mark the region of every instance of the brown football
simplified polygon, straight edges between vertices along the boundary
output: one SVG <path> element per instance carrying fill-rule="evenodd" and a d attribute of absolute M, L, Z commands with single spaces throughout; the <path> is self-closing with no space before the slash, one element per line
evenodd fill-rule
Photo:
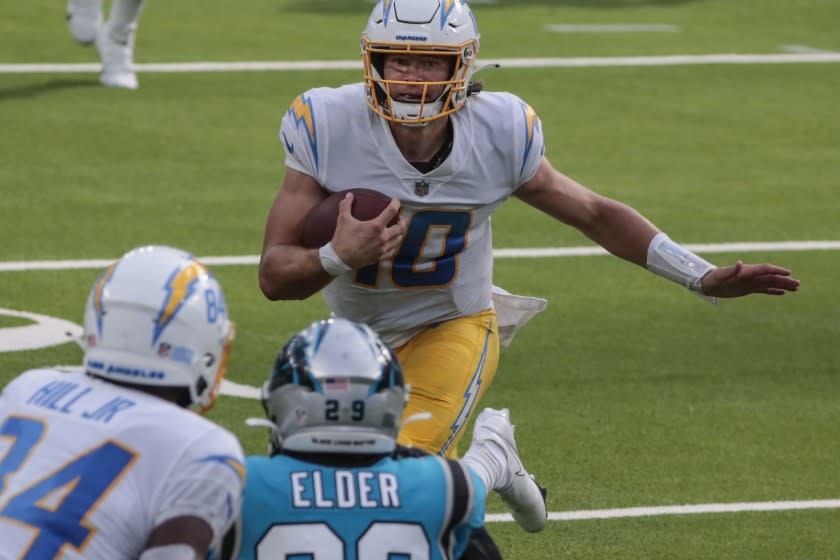
<path fill-rule="evenodd" d="M 321 247 L 329 242 L 332 238 L 335 230 L 339 209 L 339 204 L 348 192 L 353 192 L 354 198 L 351 213 L 358 220 L 365 221 L 375 218 L 387 207 L 391 199 L 387 195 L 375 190 L 363 188 L 353 188 L 332 193 L 320 203 L 311 209 L 304 219 L 302 242 L 303 246 L 309 248 Z M 397 220 L 396 216 L 388 225 L 393 225 Z"/>

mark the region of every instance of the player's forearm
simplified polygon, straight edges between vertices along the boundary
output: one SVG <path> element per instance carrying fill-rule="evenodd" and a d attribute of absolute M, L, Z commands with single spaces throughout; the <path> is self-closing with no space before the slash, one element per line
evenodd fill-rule
<path fill-rule="evenodd" d="M 598 206 L 597 217 L 592 222 L 591 227 L 581 230 L 585 235 L 614 255 L 634 263 L 642 267 L 646 267 L 647 261 L 647 253 L 650 242 L 659 231 L 652 223 L 632 208 L 622 203 L 608 199 L 603 199 Z"/>
<path fill-rule="evenodd" d="M 596 222 L 600 226 L 594 228 L 592 238 L 613 254 L 646 268 L 653 273 L 685 287 L 710 302 L 716 302 L 716 298 L 707 295 L 703 289 L 703 277 L 715 268 L 712 264 L 677 244 L 632 208 L 618 202 L 607 200 L 601 211 L 604 212 Z"/>
<path fill-rule="evenodd" d="M 279 300 L 305 299 L 321 290 L 325 286 L 334 278 L 324 270 L 317 249 L 311 249 L 290 245 L 275 245 L 267 249 L 262 256 L 259 269 L 259 281 L 261 290 L 269 300 Z"/>

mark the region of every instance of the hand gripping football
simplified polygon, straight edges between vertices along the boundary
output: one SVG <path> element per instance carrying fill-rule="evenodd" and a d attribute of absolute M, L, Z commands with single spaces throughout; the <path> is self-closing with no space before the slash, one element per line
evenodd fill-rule
<path fill-rule="evenodd" d="M 391 199 L 386 195 L 378 191 L 364 188 L 353 188 L 332 193 L 320 203 L 311 209 L 304 219 L 302 241 L 303 247 L 314 248 L 320 247 L 330 242 L 334 234 L 339 210 L 339 204 L 344 198 L 348 192 L 352 192 L 354 196 L 351 212 L 354 218 L 361 221 L 365 221 L 375 218 L 387 207 Z M 388 225 L 393 225 L 397 220 L 396 216 Z"/>

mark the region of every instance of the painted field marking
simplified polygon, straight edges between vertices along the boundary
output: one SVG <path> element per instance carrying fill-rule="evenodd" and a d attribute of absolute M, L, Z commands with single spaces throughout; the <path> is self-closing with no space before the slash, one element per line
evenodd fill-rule
<path fill-rule="evenodd" d="M 745 242 L 707 244 L 683 244 L 686 249 L 699 253 L 734 253 L 794 251 L 840 250 L 840 240 L 820 241 Z M 107 259 L 59 260 L 25 261 L 0 261 L 0 272 L 11 272 L 45 270 L 72 270 L 99 269 L 107 267 L 117 259 Z M 608 255 L 607 251 L 600 247 L 588 246 L 573 247 L 494 249 L 494 258 L 540 258 Z M 259 263 L 259 255 L 247 255 L 245 256 L 214 256 L 198 257 L 202 263 L 209 266 L 224 266 L 255 265 Z"/>
<path fill-rule="evenodd" d="M 637 507 L 609 509 L 566 511 L 562 512 L 548 512 L 548 521 L 571 521 L 601 519 L 633 518 L 657 516 L 757 512 L 832 509 L 840 509 L 840 499 L 824 499 L 820 500 L 723 503 Z M 259 398 L 259 389 L 223 380 L 221 394 L 249 398 Z M 484 522 L 495 523 L 504 523 L 513 522 L 512 516 L 507 513 L 486 513 Z M 82 371 L 80 366 L 53 366 L 56 369 L 71 371 Z"/>
<path fill-rule="evenodd" d="M 620 67 L 625 66 L 667 66 L 725 64 L 788 64 L 811 63 L 840 63 L 840 53 L 828 52 L 823 53 L 675 55 L 651 56 L 547 58 L 510 58 L 479 60 L 483 64 L 497 64 L 504 68 Z M 335 70 L 361 70 L 361 61 L 354 60 L 310 61 L 191 62 L 169 63 L 142 63 L 134 65 L 137 72 L 146 73 L 223 72 L 254 71 L 312 71 Z M 89 73 L 99 73 L 102 65 L 98 63 L 39 63 L 35 64 L 0 64 L 0 74 Z"/>
<path fill-rule="evenodd" d="M 724 513 L 782 511 L 820 509 L 840 509 L 840 499 L 826 499 L 824 500 L 729 503 L 720 503 L 689 505 L 661 506 L 561 512 L 550 512 L 548 518 L 552 521 L 566 521 L 600 519 L 631 518 L 654 516 Z M 485 522 L 511 522 L 514 518 L 509 514 L 486 514 Z"/>
<path fill-rule="evenodd" d="M 677 25 L 663 24 L 548 24 L 544 27 L 547 31 L 561 33 L 616 33 L 639 32 L 680 32 L 681 28 Z"/>
<path fill-rule="evenodd" d="M 828 53 L 835 52 L 829 50 L 816 48 L 803 45 L 790 44 L 788 45 L 781 45 L 783 51 L 790 53 Z"/>
<path fill-rule="evenodd" d="M 0 308 L 0 315 L 22 318 L 34 322 L 30 324 L 16 327 L 8 327 L 1 329 L 2 333 L 0 340 L 0 352 L 34 350 L 57 345 L 70 341 L 75 337 L 81 337 L 83 333 L 83 328 L 75 323 L 58 318 L 29 312 Z"/>

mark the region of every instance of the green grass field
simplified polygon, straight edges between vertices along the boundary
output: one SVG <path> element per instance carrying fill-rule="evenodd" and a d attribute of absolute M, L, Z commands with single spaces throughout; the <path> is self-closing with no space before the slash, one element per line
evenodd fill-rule
<path fill-rule="evenodd" d="M 840 251 L 767 252 L 707 254 L 714 263 L 771 262 L 790 267 L 803 282 L 801 292 L 780 298 L 756 297 L 710 305 L 663 279 L 612 257 L 504 258 L 496 262 L 495 281 L 509 291 L 548 298 L 550 307 L 525 327 L 502 355 L 501 369 L 483 405 L 511 408 L 521 454 L 548 489 L 551 512 L 679 505 L 840 499 L 840 304 L 837 293 Z M 258 254 L 266 214 L 283 176 L 283 150 L 276 136 L 280 119 L 295 95 L 310 87 L 359 81 L 361 71 L 142 73 L 136 93 L 101 88 L 94 73 L 0 73 L 0 262 L 114 258 L 138 244 L 177 245 L 202 256 Z M 548 155 L 556 167 L 603 194 L 628 202 L 683 244 L 840 240 L 838 213 L 840 64 L 832 63 L 766 64 L 500 69 L 481 74 L 489 89 L 513 91 L 530 103 L 542 118 Z M 474 3 L 485 58 L 746 54 L 780 54 L 794 46 L 840 52 L 840 4 L 827 0 L 556 0 L 498 0 L 493 4 Z M 840 559 L 840 509 L 798 510 L 551 521 L 543 533 L 528 536 L 510 522 L 489 525 L 507 558 L 520 559 Z M 354 60 L 370 4 L 363 0 L 257 0 L 249 2 L 148 2 L 138 36 L 136 62 L 319 60 Z M 270 303 L 259 292 L 256 266 L 220 266 L 213 268 L 223 285 L 238 332 L 228 378 L 254 387 L 266 379 L 275 353 L 290 334 L 328 312 L 319 296 L 303 302 Z M 0 4 L 0 64 L 97 62 L 95 51 L 76 45 L 65 29 L 62 3 L 36 1 Z M 0 307 L 81 322 L 84 300 L 98 268 L 0 272 Z M 580 235 L 512 199 L 493 216 L 496 248 L 560 247 L 591 244 Z M 249 454 L 265 450 L 265 432 L 245 427 L 244 418 L 263 414 L 257 401 L 223 396 L 210 417 L 237 433 Z M 33 351 L 0 353 L 0 387 L 25 368 L 81 362 L 78 346 L 66 344 Z M 545 24 L 668 24 L 680 30 L 666 33 L 550 33 Z M 23 326 L 28 321 L 0 313 L 0 329 Z M 489 512 L 502 513 L 502 503 L 491 496 Z"/>

